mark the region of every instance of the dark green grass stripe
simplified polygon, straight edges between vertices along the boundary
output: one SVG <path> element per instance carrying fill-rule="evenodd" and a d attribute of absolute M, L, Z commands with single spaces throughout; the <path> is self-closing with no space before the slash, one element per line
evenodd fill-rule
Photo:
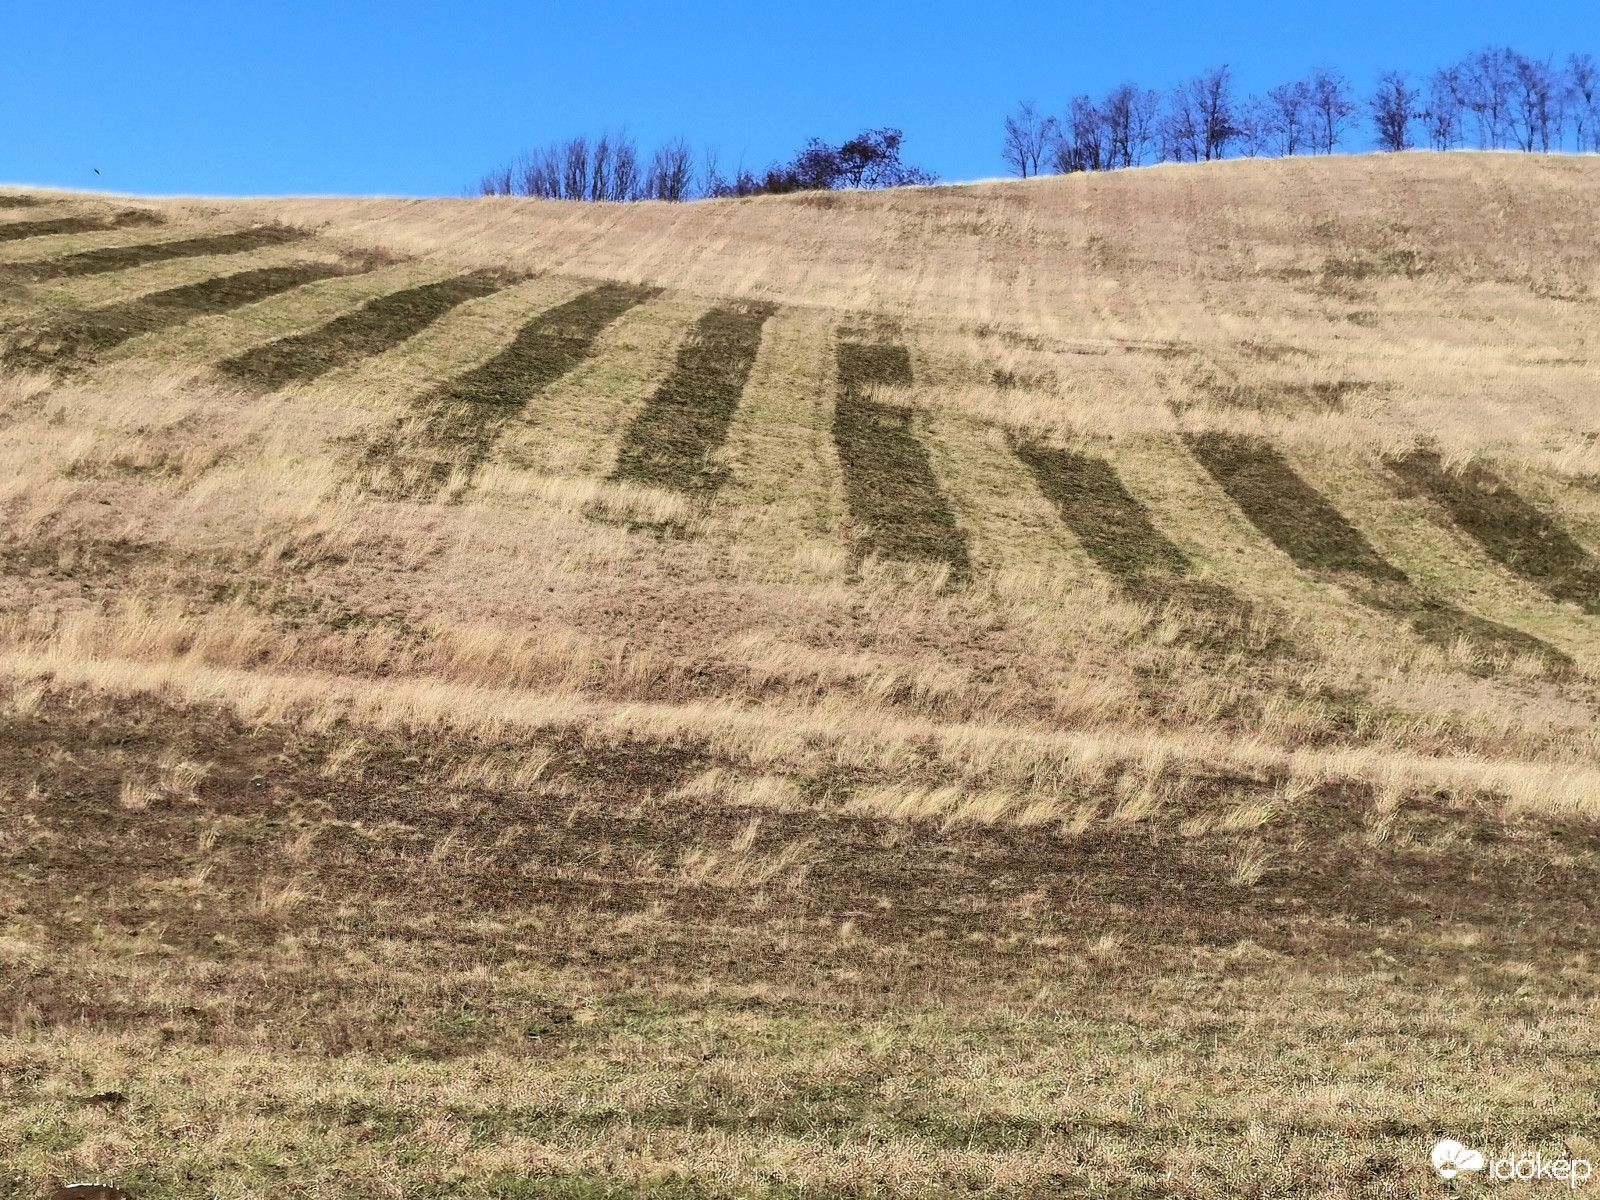
<path fill-rule="evenodd" d="M 470 475 L 486 458 L 507 422 L 521 414 L 535 396 L 587 358 L 598 335 L 629 309 L 659 294 L 659 289 L 607 283 L 551 309 L 525 324 L 505 351 L 416 402 L 413 413 L 396 430 L 369 445 L 362 462 L 374 491 L 401 498 L 423 498 L 433 495 L 458 472 Z"/>
<path fill-rule="evenodd" d="M 163 224 L 164 220 L 159 214 L 143 210 L 128 210 L 109 218 L 100 217 L 74 216 L 40 220 L 0 223 L 0 243 L 53 235 L 107 231 L 125 227 Z"/>
<path fill-rule="evenodd" d="M 408 289 L 373 299 L 355 310 L 306 333 L 287 337 L 222 362 L 218 369 L 238 380 L 273 391 L 292 382 L 311 380 L 329 371 L 378 354 L 414 336 L 462 303 L 491 294 L 512 282 L 512 277 L 490 272 L 476 272 Z"/>
<path fill-rule="evenodd" d="M 1184 574 L 1191 565 L 1182 551 L 1153 525 L 1145 507 L 1128 493 L 1111 464 L 1102 459 L 1036 444 L 1018 443 L 1014 448 L 1018 458 L 1029 468 L 1041 490 L 1101 569 L 1124 581 L 1152 570 Z"/>
<path fill-rule="evenodd" d="M 1437 452 L 1419 451 L 1386 463 L 1404 481 L 1433 498 L 1490 556 L 1555 599 L 1576 603 L 1590 613 L 1600 613 L 1600 562 L 1557 523 L 1556 519 L 1532 505 L 1482 464 L 1472 464 L 1460 472 L 1446 471 Z"/>
<path fill-rule="evenodd" d="M 712 492 L 723 482 L 723 473 L 710 465 L 709 456 L 723 445 L 761 344 L 763 325 L 776 309 L 772 304 L 734 302 L 713 308 L 702 316 L 689 340 L 680 348 L 674 369 L 624 433 L 613 478 L 687 492 Z"/>
<path fill-rule="evenodd" d="M 1448 650 L 1461 637 L 1494 653 L 1534 653 L 1563 668 L 1572 666 L 1570 657 L 1527 633 L 1469 613 L 1422 593 L 1402 570 L 1387 561 L 1323 495 L 1303 480 L 1273 445 L 1259 438 L 1214 431 L 1184 436 L 1193 454 L 1259 530 L 1306 571 L 1337 581 L 1368 606 L 1403 617 L 1421 637 Z"/>
<path fill-rule="evenodd" d="M 37 369 L 88 360 L 136 336 L 185 323 L 199 317 L 230 311 L 321 279 L 352 273 L 351 266 L 333 263 L 306 263 L 237 273 L 155 293 L 133 300 L 75 314 L 49 325 L 10 348 L 4 359 L 12 365 Z"/>
<path fill-rule="evenodd" d="M 111 272 L 182 258 L 227 255 L 292 243 L 308 236 L 304 231 L 284 226 L 265 226 L 259 228 L 215 236 L 92 250 L 50 259 L 0 265 L 0 279 L 20 279 L 33 282 Z"/>
<path fill-rule="evenodd" d="M 966 534 L 958 527 L 950 503 L 937 482 L 928 454 L 912 430 L 913 412 L 910 408 L 868 400 L 866 390 L 873 385 L 910 385 L 913 377 L 906 347 L 843 342 L 838 345 L 838 396 L 831 430 L 844 476 L 847 499 L 861 550 L 895 560 L 949 564 L 953 578 L 960 579 L 971 574 Z"/>
<path fill-rule="evenodd" d="M 1042 492 L 1100 569 L 1115 579 L 1125 595 L 1159 608 L 1177 604 L 1185 642 L 1200 648 L 1224 652 L 1245 649 L 1261 655 L 1286 652 L 1287 647 L 1274 631 L 1255 621 L 1252 606 L 1225 587 L 1210 581 L 1189 578 L 1193 565 L 1181 549 L 1154 526 L 1146 507 L 1128 492 L 1112 464 L 1104 459 L 1028 442 L 1014 442 L 1013 450 L 1031 473 Z"/>
<path fill-rule="evenodd" d="M 1298 564 L 1306 569 L 1353 573 L 1375 580 L 1406 582 L 1406 574 L 1380 556 L 1363 535 L 1317 491 L 1304 481 L 1274 447 L 1258 438 L 1213 431 L 1185 437 L 1191 451 L 1258 529 Z"/>

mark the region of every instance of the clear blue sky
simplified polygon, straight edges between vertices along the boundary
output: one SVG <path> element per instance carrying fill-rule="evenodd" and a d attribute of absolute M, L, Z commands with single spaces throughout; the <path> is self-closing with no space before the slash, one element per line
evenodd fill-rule
<path fill-rule="evenodd" d="M 1600 0 L 1545 0 L 1512 4 L 1470 0 L 1346 0 L 1312 5 L 1291 0 L 1182 3 L 1171 0 L 1004 4 L 817 0 L 807 3 L 676 3 L 343 0 L 134 0 L 12 0 L 0 7 L 0 180 L 138 192 L 224 194 L 312 193 L 457 194 L 494 164 L 558 136 L 624 126 L 644 145 L 679 134 L 756 168 L 791 153 L 809 134 L 839 141 L 865 126 L 898 125 L 907 132 L 907 158 L 953 180 L 999 175 L 998 132 L 1003 115 L 1022 97 L 1059 110 L 1073 92 L 1097 92 L 1124 79 L 1162 88 L 1214 64 L 1230 63 L 1242 90 L 1258 90 L 1322 62 L 1345 71 L 1363 90 L 1386 67 L 1426 71 L 1487 43 L 1508 43 L 1532 55 L 1600 50 Z"/>

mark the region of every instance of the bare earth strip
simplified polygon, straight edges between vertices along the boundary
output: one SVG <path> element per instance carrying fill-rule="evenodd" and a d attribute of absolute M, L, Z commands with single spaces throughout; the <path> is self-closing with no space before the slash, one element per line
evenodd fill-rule
<path fill-rule="evenodd" d="M 0 243 L 64 234 L 97 232 L 142 225 L 162 224 L 159 214 L 146 210 L 128 210 L 110 217 L 72 216 L 31 221 L 0 222 Z"/>

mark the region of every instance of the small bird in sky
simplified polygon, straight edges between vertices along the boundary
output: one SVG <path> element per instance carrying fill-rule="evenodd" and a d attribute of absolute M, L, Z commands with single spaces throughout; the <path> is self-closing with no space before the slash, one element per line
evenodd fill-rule
<path fill-rule="evenodd" d="M 98 169 L 94 169 L 94 173 L 97 175 L 101 175 Z"/>

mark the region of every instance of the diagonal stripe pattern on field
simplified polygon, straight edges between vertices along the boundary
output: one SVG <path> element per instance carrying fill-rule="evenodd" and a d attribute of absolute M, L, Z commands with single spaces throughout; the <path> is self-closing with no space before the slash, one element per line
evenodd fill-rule
<path fill-rule="evenodd" d="M 1176 602 L 1212 618 L 1207 629 L 1191 631 L 1190 641 L 1223 649 L 1238 644 L 1251 606 L 1226 588 L 1212 582 L 1191 578 L 1193 566 L 1186 554 L 1154 525 L 1145 506 L 1127 491 L 1113 464 L 1103 459 L 1033 442 L 1015 441 L 1012 450 L 1032 474 L 1038 486 L 1099 568 L 1114 578 L 1130 598 L 1156 606 Z"/>
<path fill-rule="evenodd" d="M 367 446 L 358 472 L 368 489 L 391 498 L 430 498 L 454 478 L 469 479 L 486 458 L 507 422 L 517 417 L 534 397 L 586 358 L 600 332 L 629 309 L 652 298 L 660 289 L 607 283 L 543 313 L 524 325 L 508 348 L 438 391 L 415 400 L 412 413 L 400 420 L 392 431 Z"/>
<path fill-rule="evenodd" d="M 133 300 L 80 313 L 53 323 L 14 345 L 3 357 L 8 365 L 37 369 L 86 362 L 136 336 L 179 325 L 199 317 L 227 312 L 315 281 L 364 269 L 341 263 L 313 262 L 241 272 L 155 293 Z"/>
<path fill-rule="evenodd" d="M 867 398 L 873 386 L 908 386 L 913 382 L 909 353 L 904 345 L 840 342 L 837 352 L 839 389 L 831 431 L 845 480 L 846 494 L 861 556 L 872 554 L 899 561 L 948 564 L 953 580 L 971 575 L 966 533 L 957 525 L 951 505 L 934 474 L 928 453 L 912 431 L 913 410 Z"/>
<path fill-rule="evenodd" d="M 724 481 L 725 473 L 710 462 L 710 456 L 723 446 L 761 344 L 763 327 L 777 307 L 768 303 L 734 302 L 714 307 L 700 318 L 690 338 L 679 350 L 675 367 L 624 433 L 613 478 L 685 492 L 713 493 Z"/>
<path fill-rule="evenodd" d="M 218 370 L 250 385 L 271 391 L 293 382 L 310 380 L 337 368 L 371 357 L 411 338 L 461 303 L 489 295 L 513 282 L 511 277 L 495 272 L 479 271 L 381 296 L 309 332 L 280 339 L 221 362 Z"/>
<path fill-rule="evenodd" d="M 163 224 L 163 219 L 159 214 L 143 210 L 127 210 L 109 218 L 101 217 L 75 216 L 29 221 L 0 223 L 0 242 L 15 241 L 64 234 L 102 232 L 133 226 Z"/>
<path fill-rule="evenodd" d="M 1458 472 L 1446 470 L 1437 451 L 1417 451 L 1405 456 L 1386 460 L 1386 465 L 1406 483 L 1432 497 L 1488 555 L 1556 600 L 1575 603 L 1591 614 L 1600 613 L 1600 562 L 1549 515 L 1530 503 L 1486 467 L 1474 462 Z"/>
<path fill-rule="evenodd" d="M 1569 656 L 1523 631 L 1466 612 L 1422 592 L 1401 569 L 1384 559 L 1370 543 L 1322 494 L 1301 478 L 1280 452 L 1264 439 L 1216 431 L 1184 435 L 1193 454 L 1258 530 L 1306 571 L 1337 583 L 1366 605 L 1405 618 L 1419 637 L 1448 650 L 1461 638 L 1493 653 L 1535 654 L 1554 666 L 1571 667 Z"/>
<path fill-rule="evenodd" d="M 234 254 L 292 243 L 308 236 L 304 231 L 287 226 L 271 225 L 233 233 L 197 238 L 96 249 L 67 255 L 57 258 L 0 265 L 0 279 L 16 279 L 32 282 L 113 272 L 176 259 Z"/>

